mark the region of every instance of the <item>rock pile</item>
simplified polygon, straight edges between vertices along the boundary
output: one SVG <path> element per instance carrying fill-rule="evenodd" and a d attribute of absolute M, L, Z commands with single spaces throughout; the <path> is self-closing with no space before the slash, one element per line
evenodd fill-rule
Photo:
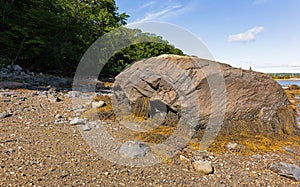
<path fill-rule="evenodd" d="M 24 70 L 18 65 L 8 65 L 8 66 L 0 68 L 0 87 L 3 88 L 21 88 L 36 89 L 41 88 L 46 86 L 59 87 L 67 88 L 71 88 L 72 78 L 69 78 L 58 76 L 49 75 L 41 73 L 32 72 L 28 70 Z"/>

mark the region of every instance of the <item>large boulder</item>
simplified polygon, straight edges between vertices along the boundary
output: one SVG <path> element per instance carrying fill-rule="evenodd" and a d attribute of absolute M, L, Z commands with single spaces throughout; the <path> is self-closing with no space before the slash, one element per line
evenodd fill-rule
<path fill-rule="evenodd" d="M 158 57 L 138 61 L 118 75 L 116 79 L 114 88 L 119 91 L 122 90 L 123 96 L 118 95 L 118 105 L 123 111 L 122 104 L 129 103 L 131 112 L 139 117 L 148 118 L 161 125 L 168 125 L 179 122 L 187 125 L 198 132 L 209 128 L 218 130 L 220 122 L 222 130 L 218 133 L 227 134 L 242 133 L 271 136 L 274 135 L 285 135 L 299 133 L 296 120 L 296 112 L 290 107 L 290 103 L 284 91 L 278 83 L 265 74 L 257 72 L 239 69 L 226 64 L 194 57 L 171 55 L 163 55 Z M 123 113 L 128 115 L 128 111 Z"/>

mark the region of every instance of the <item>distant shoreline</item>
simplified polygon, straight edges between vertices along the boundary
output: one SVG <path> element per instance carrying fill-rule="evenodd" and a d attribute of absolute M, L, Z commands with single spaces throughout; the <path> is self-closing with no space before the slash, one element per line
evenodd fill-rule
<path fill-rule="evenodd" d="M 280 81 L 300 81 L 300 78 L 291 78 L 287 79 L 275 79 L 273 80 Z"/>

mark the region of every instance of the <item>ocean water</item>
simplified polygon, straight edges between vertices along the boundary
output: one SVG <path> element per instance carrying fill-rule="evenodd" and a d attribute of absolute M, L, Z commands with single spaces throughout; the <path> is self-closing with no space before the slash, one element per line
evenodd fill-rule
<path fill-rule="evenodd" d="M 295 85 L 296 85 L 300 86 L 300 80 L 277 80 L 277 81 L 281 86 L 286 87 L 287 87 L 294 84 Z"/>

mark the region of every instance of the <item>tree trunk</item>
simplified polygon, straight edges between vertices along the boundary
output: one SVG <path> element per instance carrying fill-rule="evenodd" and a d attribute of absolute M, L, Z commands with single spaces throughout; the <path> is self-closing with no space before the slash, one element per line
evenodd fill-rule
<path fill-rule="evenodd" d="M 13 60 L 12 58 L 11 65 L 14 65 L 18 59 L 20 55 L 24 45 L 25 41 L 25 36 L 23 39 L 20 47 L 15 58 Z"/>

